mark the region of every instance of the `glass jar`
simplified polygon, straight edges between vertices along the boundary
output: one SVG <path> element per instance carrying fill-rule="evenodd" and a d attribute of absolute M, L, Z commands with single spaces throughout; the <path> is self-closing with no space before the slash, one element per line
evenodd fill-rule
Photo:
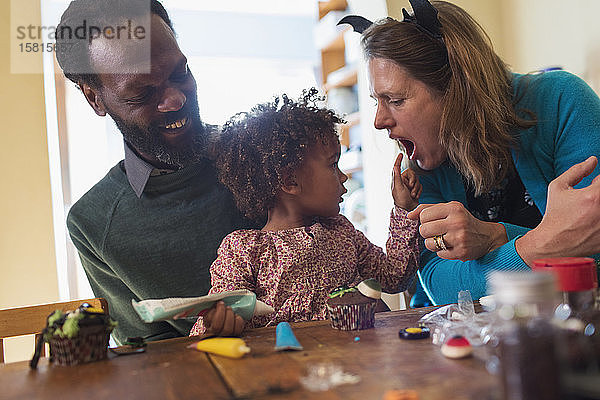
<path fill-rule="evenodd" d="M 563 385 L 567 393 L 576 393 L 588 382 L 596 381 L 596 384 L 585 391 L 600 396 L 600 307 L 598 303 L 598 288 L 597 269 L 595 261 L 590 258 L 563 257 L 563 258 L 540 259 L 534 262 L 534 269 L 549 271 L 555 274 L 561 295 L 561 303 L 556 308 L 554 314 L 555 325 L 559 327 L 559 356 L 562 372 Z"/>
<path fill-rule="evenodd" d="M 499 373 L 505 400 L 539 399 L 554 400 L 560 399 L 560 390 L 559 371 L 555 343 L 555 330 L 552 323 L 552 316 L 558 300 L 555 279 L 552 274 L 540 272 L 522 272 L 498 271 L 491 274 L 489 284 L 496 302 L 495 317 L 495 327 L 498 339 L 497 354 L 499 361 Z"/>

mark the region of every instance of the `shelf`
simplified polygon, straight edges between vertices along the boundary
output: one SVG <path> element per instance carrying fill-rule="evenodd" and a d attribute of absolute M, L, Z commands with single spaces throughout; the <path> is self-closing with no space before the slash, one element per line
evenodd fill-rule
<path fill-rule="evenodd" d="M 340 31 L 336 33 L 336 35 L 325 41 L 321 43 L 317 42 L 317 47 L 318 45 L 320 51 L 325 52 L 335 52 L 339 51 L 344 52 L 345 48 L 344 38 L 343 34 L 346 31 Z"/>
<path fill-rule="evenodd" d="M 320 84 L 324 85 L 330 73 L 341 68 L 345 65 L 345 46 L 344 33 L 352 28 L 348 26 L 338 26 L 337 23 L 346 13 L 347 4 L 345 0 L 331 0 L 326 2 L 319 2 L 320 17 L 314 29 L 314 42 L 321 55 L 321 79 Z"/>
<path fill-rule="evenodd" d="M 344 117 L 346 118 L 344 119 L 348 122 L 344 125 L 347 126 L 350 128 L 359 124 L 360 122 L 360 112 L 358 111 L 355 112 Z"/>
<path fill-rule="evenodd" d="M 319 15 L 319 19 L 323 18 L 329 11 L 342 11 L 346 9 L 348 5 L 346 0 L 330 0 L 328 1 L 319 1 L 318 3 Z"/>
<path fill-rule="evenodd" d="M 360 122 L 360 117 L 359 112 L 355 112 L 344 117 L 347 123 L 340 126 L 340 144 L 349 149 L 350 143 L 350 136 L 349 132 L 351 127 L 358 125 Z"/>
<path fill-rule="evenodd" d="M 324 85 L 324 90 L 326 92 L 333 88 L 354 86 L 357 82 L 358 73 L 357 68 L 355 65 L 343 67 L 331 72 L 327 75 L 327 79 Z"/>
<path fill-rule="evenodd" d="M 351 87 L 357 84 L 358 74 L 356 65 L 346 65 L 346 43 L 344 37 L 345 33 L 352 29 L 348 26 L 336 26 L 337 22 L 347 13 L 348 5 L 347 0 L 330 0 L 328 1 L 318 1 L 319 21 L 316 25 L 314 34 L 315 44 L 321 55 L 321 83 L 325 93 L 336 88 Z M 340 170 L 349 175 L 362 170 L 361 154 L 360 150 L 355 149 L 343 152 L 339 162 Z M 350 129 L 360 123 L 359 111 L 343 117 L 348 122 L 340 126 L 340 143 L 347 149 L 350 145 Z"/>
<path fill-rule="evenodd" d="M 352 168 L 347 168 L 342 170 L 342 172 L 350 177 L 354 174 L 358 172 L 362 171 L 362 166 L 356 166 Z"/>

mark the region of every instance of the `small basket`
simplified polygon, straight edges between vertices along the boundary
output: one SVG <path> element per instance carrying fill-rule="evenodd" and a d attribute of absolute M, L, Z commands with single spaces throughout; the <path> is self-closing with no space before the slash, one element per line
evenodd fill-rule
<path fill-rule="evenodd" d="M 50 361 L 55 362 L 60 365 L 72 365 L 90 362 L 105 359 L 107 358 L 107 352 L 110 333 L 104 326 L 93 327 L 95 332 L 84 332 L 83 328 L 76 337 L 70 338 L 66 338 L 54 337 L 49 340 L 50 354 Z M 98 328 L 101 328 L 100 332 Z"/>

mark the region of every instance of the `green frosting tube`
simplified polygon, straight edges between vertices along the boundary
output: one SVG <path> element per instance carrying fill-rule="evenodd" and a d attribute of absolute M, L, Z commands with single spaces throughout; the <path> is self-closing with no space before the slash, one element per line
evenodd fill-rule
<path fill-rule="evenodd" d="M 234 313 L 241 316 L 245 321 L 249 321 L 253 317 L 255 309 L 256 301 L 256 295 L 252 293 L 248 295 L 236 296 L 230 296 L 226 297 L 222 300 L 226 305 L 231 307 Z"/>
<path fill-rule="evenodd" d="M 194 317 L 213 306 L 217 301 L 223 301 L 225 305 L 231 307 L 233 311 L 247 321 L 251 319 L 254 315 L 265 315 L 273 312 L 272 308 L 264 303 L 256 300 L 256 296 L 253 292 L 246 290 L 237 290 L 220 293 L 194 298 L 149 299 L 138 302 L 132 299 L 132 304 L 134 308 L 143 321 L 148 323 L 152 322 L 179 318 Z"/>

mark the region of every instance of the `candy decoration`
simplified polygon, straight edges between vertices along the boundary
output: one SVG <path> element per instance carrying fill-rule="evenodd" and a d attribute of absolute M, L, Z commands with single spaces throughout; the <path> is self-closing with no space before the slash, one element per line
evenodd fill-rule
<path fill-rule="evenodd" d="M 381 297 L 382 288 L 379 282 L 374 279 L 370 278 L 364 280 L 357 285 L 357 289 L 358 289 L 360 293 L 367 297 L 375 299 L 380 299 Z"/>
<path fill-rule="evenodd" d="M 385 392 L 382 400 L 418 400 L 419 398 L 417 392 L 413 390 L 389 390 Z"/>
<path fill-rule="evenodd" d="M 219 337 L 202 340 L 189 346 L 198 350 L 232 358 L 240 358 L 251 351 L 250 349 L 246 344 L 243 339 L 239 338 Z"/>
<path fill-rule="evenodd" d="M 464 358 L 472 355 L 473 350 L 471 345 L 467 339 L 462 336 L 454 336 L 450 338 L 442 345 L 441 350 L 442 353 L 445 357 L 455 359 Z"/>
<path fill-rule="evenodd" d="M 430 336 L 430 332 L 429 328 L 423 327 L 410 327 L 399 330 L 399 337 L 402 339 L 412 340 L 428 338 Z"/>
<path fill-rule="evenodd" d="M 331 292 L 328 295 L 329 298 L 342 297 L 344 294 L 354 292 L 357 290 L 353 287 L 349 288 L 345 286 L 343 286 L 335 289 Z"/>
<path fill-rule="evenodd" d="M 276 342 L 275 349 L 276 351 L 289 350 L 303 350 L 303 346 L 300 344 L 295 336 L 289 323 L 287 322 L 280 322 L 276 328 Z"/>

